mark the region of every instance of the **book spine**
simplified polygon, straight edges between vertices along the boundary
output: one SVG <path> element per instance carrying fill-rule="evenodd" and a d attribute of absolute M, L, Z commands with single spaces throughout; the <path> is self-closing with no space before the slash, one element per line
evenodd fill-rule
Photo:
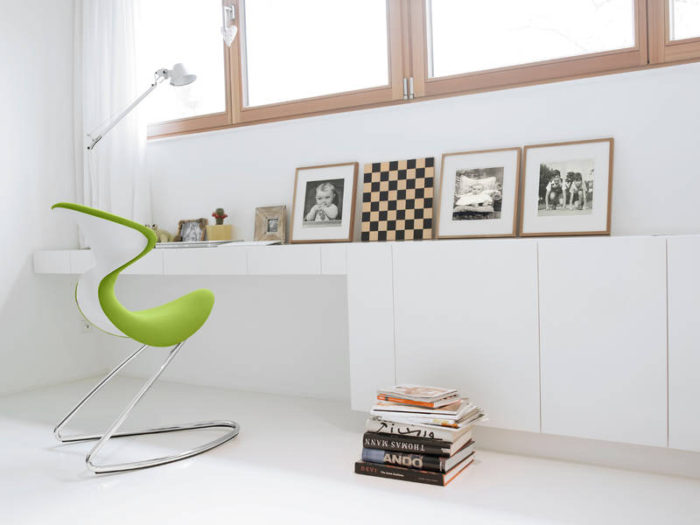
<path fill-rule="evenodd" d="M 400 398 L 392 397 L 387 395 L 381 394 L 377 394 L 377 400 L 390 402 L 400 404 L 430 408 L 435 408 L 435 403 L 431 402 L 416 401 Z"/>
<path fill-rule="evenodd" d="M 437 472 L 432 472 L 401 467 L 390 465 L 383 465 L 361 462 L 355 462 L 355 473 L 359 474 L 392 479 L 396 479 L 434 485 L 445 486 L 444 475 Z"/>
<path fill-rule="evenodd" d="M 381 433 L 419 438 L 436 439 L 452 443 L 456 439 L 462 435 L 462 432 L 452 430 L 447 427 L 429 427 L 421 425 L 411 424 L 397 423 L 380 419 L 371 418 L 367 420 L 366 429 L 369 432 Z"/>
<path fill-rule="evenodd" d="M 446 442 L 439 442 L 435 440 L 424 440 L 407 437 L 397 436 L 367 432 L 363 437 L 363 447 L 370 449 L 377 449 L 402 452 L 407 453 L 441 456 L 446 457 L 450 455 L 450 444 Z"/>
<path fill-rule="evenodd" d="M 363 448 L 362 455 L 362 460 L 366 462 L 388 465 L 396 465 L 414 469 L 438 472 L 444 472 L 445 461 L 438 457 L 418 454 L 408 454 L 399 452 L 376 449 Z"/>

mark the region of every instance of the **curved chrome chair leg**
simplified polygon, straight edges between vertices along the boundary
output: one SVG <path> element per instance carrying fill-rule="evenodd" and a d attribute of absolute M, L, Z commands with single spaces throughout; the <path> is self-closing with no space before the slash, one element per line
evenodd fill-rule
<path fill-rule="evenodd" d="M 72 418 L 83 405 L 91 398 L 114 376 L 145 349 L 147 345 L 141 347 L 122 362 L 103 379 L 72 409 L 54 429 L 54 434 L 59 441 L 66 443 L 95 440 L 99 440 L 85 458 L 87 466 L 94 473 L 107 473 L 133 470 L 152 467 L 185 459 L 212 449 L 230 440 L 238 435 L 240 428 L 237 423 L 230 421 L 210 421 L 165 427 L 160 427 L 120 433 L 116 432 L 127 418 L 133 409 L 148 391 L 174 358 L 185 343 L 181 342 L 171 349 L 165 361 L 158 370 L 145 384 L 104 434 L 91 434 L 67 436 L 62 435 L 61 430 Z M 178 454 L 134 462 L 107 465 L 95 463 L 94 458 L 110 438 L 134 436 L 198 429 L 204 428 L 230 428 L 228 432 L 220 437 L 201 446 Z"/>

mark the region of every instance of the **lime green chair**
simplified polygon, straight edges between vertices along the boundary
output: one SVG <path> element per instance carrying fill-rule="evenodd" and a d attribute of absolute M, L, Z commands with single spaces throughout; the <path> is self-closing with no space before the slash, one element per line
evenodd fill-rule
<path fill-rule="evenodd" d="M 80 277 L 75 290 L 76 303 L 81 313 L 92 325 L 109 334 L 132 339 L 143 345 L 114 369 L 79 402 L 54 429 L 55 436 L 64 443 L 98 440 L 86 457 L 87 468 L 96 473 L 104 473 L 140 469 L 177 461 L 207 451 L 232 439 L 239 433 L 239 425 L 231 421 L 213 421 L 125 432 L 117 432 L 132 410 L 167 367 L 189 337 L 199 330 L 206 321 L 214 305 L 214 294 L 208 290 L 197 290 L 171 302 L 151 309 L 136 311 L 127 310 L 118 300 L 115 293 L 115 285 L 120 272 L 147 254 L 155 245 L 156 237 L 153 231 L 137 223 L 103 211 L 72 203 L 58 203 L 51 208 L 57 212 L 71 216 L 79 225 L 94 254 L 95 265 Z M 148 347 L 172 347 L 158 371 L 144 385 L 106 432 L 102 434 L 64 436 L 62 430 L 83 405 L 123 368 Z M 110 438 L 152 434 L 202 428 L 219 428 L 228 429 L 222 436 L 199 447 L 174 455 L 121 464 L 100 464 L 95 458 Z"/>

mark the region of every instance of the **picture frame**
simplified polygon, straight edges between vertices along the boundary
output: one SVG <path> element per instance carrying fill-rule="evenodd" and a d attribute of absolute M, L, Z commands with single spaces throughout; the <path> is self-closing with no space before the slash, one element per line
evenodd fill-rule
<path fill-rule="evenodd" d="M 292 212 L 290 220 L 290 243 L 351 242 L 353 234 L 358 166 L 357 162 L 296 168 Z"/>
<path fill-rule="evenodd" d="M 180 220 L 178 223 L 178 231 L 175 240 L 181 242 L 189 242 L 204 241 L 206 236 L 206 227 L 208 224 L 208 219 L 204 218 L 198 218 L 200 219 Z"/>
<path fill-rule="evenodd" d="M 437 239 L 459 238 L 506 237 L 516 237 L 517 231 L 521 160 L 521 147 L 481 150 L 443 154 L 441 163 L 440 186 L 436 219 Z"/>
<path fill-rule="evenodd" d="M 524 236 L 610 235 L 614 138 L 586 140 L 525 146 L 524 151 L 523 174 L 519 234 Z"/>
<path fill-rule="evenodd" d="M 283 244 L 286 242 L 287 221 L 286 218 L 286 205 L 262 207 L 256 208 L 254 241 L 278 241 Z"/>

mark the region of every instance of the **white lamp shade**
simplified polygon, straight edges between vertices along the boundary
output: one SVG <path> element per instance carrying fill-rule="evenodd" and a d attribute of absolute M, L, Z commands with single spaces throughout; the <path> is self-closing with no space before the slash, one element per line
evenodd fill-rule
<path fill-rule="evenodd" d="M 184 86 L 190 84 L 196 80 L 197 76 L 193 74 L 188 74 L 183 64 L 181 63 L 176 63 L 171 70 L 168 70 L 168 77 L 172 86 Z"/>

